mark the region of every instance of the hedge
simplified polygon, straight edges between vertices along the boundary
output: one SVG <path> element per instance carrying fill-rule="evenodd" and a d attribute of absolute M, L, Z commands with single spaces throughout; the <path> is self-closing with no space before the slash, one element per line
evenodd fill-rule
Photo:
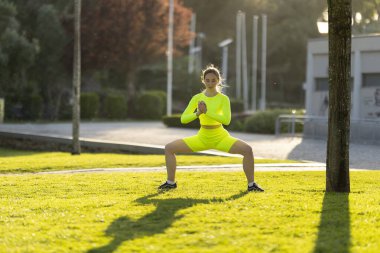
<path fill-rule="evenodd" d="M 127 116 L 127 103 L 126 99 L 124 95 L 116 94 L 109 94 L 105 97 L 104 101 L 103 110 L 103 116 L 108 119 L 125 119 Z"/>
<path fill-rule="evenodd" d="M 144 92 L 138 97 L 137 102 L 137 106 L 138 116 L 139 118 L 148 119 L 161 119 L 165 108 L 164 105 L 164 100 L 163 95 L 155 91 L 147 91 L 149 92 Z"/>
<path fill-rule="evenodd" d="M 244 122 L 244 132 L 258 133 L 263 134 L 274 134 L 275 130 L 275 123 L 278 116 L 282 114 L 290 114 L 292 113 L 290 109 L 277 109 L 273 110 L 259 111 L 248 117 L 247 117 Z M 296 131 L 298 132 L 302 131 L 302 125 L 298 124 L 296 126 Z M 281 126 L 281 130 L 287 129 L 286 125 Z M 298 115 L 302 114 L 299 110 L 297 114 Z"/>
<path fill-rule="evenodd" d="M 230 99 L 231 108 L 231 112 L 234 113 L 242 113 L 244 110 L 244 102 L 242 100 L 238 99 Z"/>
<path fill-rule="evenodd" d="M 199 118 L 187 124 L 182 124 L 180 118 L 181 118 L 181 114 L 173 114 L 170 116 L 166 115 L 162 117 L 162 120 L 164 124 L 168 127 L 172 127 L 191 128 L 200 128 Z"/>
<path fill-rule="evenodd" d="M 80 98 L 81 118 L 84 119 L 93 119 L 97 117 L 98 116 L 99 106 L 99 97 L 97 93 L 90 92 L 88 93 L 82 93 Z"/>
<path fill-rule="evenodd" d="M 40 119 L 42 115 L 43 105 L 43 100 L 41 96 L 36 94 L 30 94 L 32 95 L 27 95 L 22 98 L 22 113 L 24 117 L 24 119 L 31 120 L 35 120 Z"/>

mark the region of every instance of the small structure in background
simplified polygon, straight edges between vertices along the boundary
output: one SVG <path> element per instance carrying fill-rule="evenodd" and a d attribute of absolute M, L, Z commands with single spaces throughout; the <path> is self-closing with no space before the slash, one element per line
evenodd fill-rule
<path fill-rule="evenodd" d="M 351 90 L 351 140 L 362 142 L 380 142 L 380 35 L 353 36 L 352 41 Z M 306 137 L 322 138 L 326 138 L 327 134 L 327 128 L 328 106 L 329 101 L 328 92 L 329 88 L 328 75 L 328 42 L 327 38 L 321 38 L 308 41 L 306 81 L 304 85 L 306 96 L 306 116 L 305 120 L 304 133 Z"/>

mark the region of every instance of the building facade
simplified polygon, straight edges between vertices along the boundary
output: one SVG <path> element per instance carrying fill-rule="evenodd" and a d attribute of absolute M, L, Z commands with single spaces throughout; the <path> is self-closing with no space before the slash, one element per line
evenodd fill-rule
<path fill-rule="evenodd" d="M 351 141 L 374 143 L 376 144 L 380 143 L 380 33 L 375 35 L 355 36 L 352 39 L 351 72 Z M 328 39 L 325 38 L 309 40 L 307 50 L 307 66 L 306 81 L 304 85 L 306 96 L 306 115 L 308 119 L 305 122 L 305 128 L 304 133 L 307 137 L 324 138 L 327 136 L 328 99 Z"/>

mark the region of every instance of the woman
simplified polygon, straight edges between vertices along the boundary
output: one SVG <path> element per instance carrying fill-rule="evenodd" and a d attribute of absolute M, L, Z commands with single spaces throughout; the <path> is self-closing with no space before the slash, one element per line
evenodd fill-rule
<path fill-rule="evenodd" d="M 254 159 L 251 147 L 243 141 L 233 137 L 224 129 L 222 125 L 229 125 L 231 120 L 230 102 L 228 97 L 219 91 L 222 79 L 219 70 L 210 64 L 202 73 L 201 79 L 206 89 L 202 92 L 192 97 L 192 98 L 181 117 L 181 123 L 186 124 L 198 118 L 200 119 L 201 128 L 196 135 L 173 141 L 165 146 L 165 156 L 167 171 L 167 181 L 158 188 L 161 189 L 172 189 L 178 187 L 175 181 L 176 163 L 175 153 L 182 153 L 195 152 L 210 149 L 214 149 L 235 154 L 239 154 L 243 155 L 243 167 L 248 183 L 248 191 L 264 191 L 261 187 L 254 182 Z"/>

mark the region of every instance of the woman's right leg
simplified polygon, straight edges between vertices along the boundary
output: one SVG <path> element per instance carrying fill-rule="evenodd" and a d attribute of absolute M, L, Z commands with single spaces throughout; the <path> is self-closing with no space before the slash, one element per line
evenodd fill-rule
<path fill-rule="evenodd" d="M 182 139 L 179 139 L 167 144 L 165 147 L 165 156 L 167 171 L 167 180 L 169 180 L 174 182 L 175 180 L 176 166 L 176 158 L 175 154 L 178 153 L 186 153 L 193 152 Z"/>

